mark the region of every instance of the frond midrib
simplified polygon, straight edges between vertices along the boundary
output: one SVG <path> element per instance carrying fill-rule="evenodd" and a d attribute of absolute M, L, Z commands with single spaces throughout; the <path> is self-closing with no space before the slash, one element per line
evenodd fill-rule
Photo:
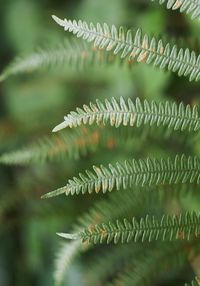
<path fill-rule="evenodd" d="M 103 233 L 102 236 L 109 234 L 120 234 L 128 232 L 130 235 L 130 233 L 134 234 L 136 232 L 146 232 L 157 231 L 157 232 L 161 230 L 164 232 L 166 231 L 170 232 L 174 230 L 178 230 L 183 229 L 190 227 L 190 229 L 200 227 L 200 223 L 192 223 L 189 221 L 188 223 L 184 222 L 179 226 L 179 225 L 174 224 L 174 220 L 172 225 L 159 225 L 157 220 L 156 223 L 157 225 L 146 225 L 142 226 L 140 222 L 138 225 L 133 225 L 132 223 L 129 227 L 129 228 L 120 229 L 119 227 L 114 229 L 115 230 L 107 230 L 103 227 L 103 223 L 100 227 Z M 87 239 L 91 238 L 95 236 L 96 236 L 96 232 L 92 233 L 91 231 L 90 233 L 90 228 L 89 226 L 87 233 Z M 116 224 L 114 224 L 115 226 L 116 228 Z M 134 230 L 133 228 L 134 226 Z"/>
<path fill-rule="evenodd" d="M 83 27 L 78 24 L 79 30 L 83 31 L 83 32 L 88 34 L 89 33 L 94 36 L 103 38 L 111 41 L 115 41 L 115 43 L 122 44 L 128 46 L 130 47 L 128 48 L 136 48 L 141 50 L 141 52 L 148 53 L 152 53 L 156 55 L 157 56 L 161 56 L 164 58 L 169 60 L 169 62 L 171 61 L 178 62 L 176 63 L 187 65 L 193 68 L 193 67 L 197 70 L 199 70 L 199 66 L 196 64 L 192 64 L 191 61 L 187 62 L 188 63 L 183 63 L 183 61 L 179 60 L 178 57 L 175 58 L 170 55 L 166 56 L 164 53 L 160 53 L 156 50 L 154 50 L 147 48 L 143 47 L 143 45 L 140 46 L 136 45 L 133 41 L 131 44 L 125 40 L 125 41 L 120 40 L 122 39 L 116 38 L 115 39 L 113 38 L 108 36 L 103 33 L 102 34 L 97 31 L 92 31 L 88 25 L 88 30 L 83 28 Z M 72 23 L 74 22 L 71 22 L 71 26 L 73 26 L 73 29 L 77 29 L 77 26 Z M 177 47 L 175 45 L 171 48 L 173 49 L 173 47 Z M 83 21 L 82 23 L 84 23 Z M 163 42 L 162 43 L 163 45 Z"/>
<path fill-rule="evenodd" d="M 173 166 L 173 168 L 166 170 L 160 171 L 162 170 L 150 170 L 134 172 L 134 170 L 129 174 L 117 174 L 117 177 L 121 179 L 125 179 L 129 180 L 132 176 L 137 176 L 149 174 L 166 174 L 176 173 L 183 174 L 189 172 L 195 172 L 197 173 L 200 169 L 200 168 L 193 167 L 195 168 L 182 168 L 178 169 Z M 88 179 L 87 177 L 88 181 L 87 182 L 83 182 L 74 184 L 74 179 L 73 181 L 73 185 L 69 184 L 66 185 L 66 194 L 70 193 L 70 192 L 78 187 L 78 189 L 84 188 L 91 184 L 95 185 L 95 183 L 100 183 L 101 185 L 103 184 L 103 180 L 106 179 L 107 181 L 112 180 L 116 180 L 116 175 L 105 176 L 104 174 L 104 176 L 93 178 L 95 179 Z M 149 185 L 149 183 L 145 183 L 148 185 Z"/>
<path fill-rule="evenodd" d="M 114 110 L 114 109 L 111 111 L 107 110 L 103 111 L 94 111 L 90 110 L 88 114 L 87 114 L 84 110 L 85 114 L 82 114 L 76 113 L 76 115 L 78 118 L 79 119 L 74 118 L 73 114 L 70 113 L 69 115 L 65 116 L 65 121 L 69 120 L 69 122 L 73 120 L 74 121 L 80 120 L 84 120 L 84 118 L 88 118 L 95 115 L 102 115 L 107 114 L 112 115 L 113 113 L 117 114 L 121 114 L 126 115 L 126 114 L 137 115 L 141 116 L 142 115 L 151 115 L 151 116 L 163 118 L 163 117 L 171 119 L 177 119 L 175 118 L 182 120 L 188 120 L 192 122 L 196 121 L 199 122 L 200 122 L 200 118 L 199 120 L 192 115 L 191 117 L 187 116 L 188 115 L 182 116 L 178 114 L 177 115 L 173 114 L 166 114 L 168 113 L 163 114 L 158 112 L 159 113 L 155 113 L 151 111 L 149 112 L 148 112 L 145 110 L 140 112 L 138 111 L 126 111 Z"/>

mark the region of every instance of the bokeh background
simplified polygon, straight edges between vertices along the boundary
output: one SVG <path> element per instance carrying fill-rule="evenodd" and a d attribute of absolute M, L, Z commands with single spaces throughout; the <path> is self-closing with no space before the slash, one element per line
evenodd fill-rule
<path fill-rule="evenodd" d="M 53 285 L 54 258 L 59 246 L 61 239 L 56 236 L 56 232 L 62 231 L 67 232 L 78 216 L 88 209 L 96 198 L 92 196 L 73 198 L 62 197 L 51 200 L 40 200 L 41 195 L 64 185 L 66 180 L 91 165 L 115 161 L 121 158 L 126 158 L 135 154 L 145 156 L 153 153 L 162 154 L 163 150 L 162 146 L 146 145 L 141 148 L 141 142 L 136 142 L 134 147 L 113 149 L 109 141 L 104 151 L 98 149 L 77 160 L 65 158 L 56 162 L 40 162 L 27 166 L 0 166 L 0 286 L 27 285 Z M 81 105 L 97 98 L 101 99 L 113 96 L 117 98 L 121 96 L 134 98 L 138 96 L 161 101 L 167 97 L 193 104 L 199 102 L 199 86 L 173 74 L 161 71 L 145 65 L 136 65 L 131 69 L 116 65 L 100 67 L 90 67 L 83 71 L 77 69 L 72 66 L 55 67 L 47 70 L 10 78 L 0 84 L 0 154 L 18 149 L 40 138 L 50 135 L 52 128 L 58 123 L 62 121 L 63 115 Z M 147 33 L 173 38 L 183 38 L 180 42 L 183 46 L 185 41 L 199 51 L 199 42 L 194 40 L 199 37 L 199 28 L 197 23 L 188 17 L 177 12 L 168 11 L 162 7 L 147 0 L 75 0 L 5 0 L 0 0 L 0 68 L 1 72 L 17 55 L 23 56 L 32 53 L 38 47 L 51 48 L 62 42 L 68 35 L 53 22 L 51 14 L 69 18 L 81 19 L 96 22 L 135 27 L 140 27 Z M 65 279 L 65 285 L 82 285 L 81 279 L 83 262 L 78 261 L 73 264 L 72 269 Z M 180 147 L 169 143 L 164 152 L 173 152 Z"/>

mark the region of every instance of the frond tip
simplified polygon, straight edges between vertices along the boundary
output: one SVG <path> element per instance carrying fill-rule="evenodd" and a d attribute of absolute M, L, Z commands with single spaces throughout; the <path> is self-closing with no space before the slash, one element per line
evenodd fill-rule
<path fill-rule="evenodd" d="M 63 122 L 55 127 L 56 128 L 53 128 L 52 132 L 57 132 L 67 127 L 68 127 L 68 123 L 65 121 Z"/>
<path fill-rule="evenodd" d="M 200 214 L 194 213 L 190 214 L 190 213 L 181 214 L 176 216 L 163 215 L 161 219 L 154 216 L 147 216 L 138 220 L 134 217 L 131 222 L 126 219 L 122 221 L 117 220 L 115 223 L 104 223 L 90 226 L 78 234 L 72 235 L 72 237 L 67 234 L 62 234 L 62 237 L 69 239 L 80 239 L 84 242 L 95 244 L 106 242 L 108 244 L 112 242 L 116 243 L 128 243 L 132 241 L 136 242 L 140 241 L 143 242 L 148 241 L 148 242 L 160 240 L 164 241 L 181 240 L 189 240 L 194 237 L 199 237 L 200 233 Z"/>
<path fill-rule="evenodd" d="M 72 240 L 76 240 L 80 238 L 80 235 L 78 234 L 71 234 L 61 233 L 57 233 L 57 235 L 63 238 Z"/>
<path fill-rule="evenodd" d="M 65 190 L 66 195 L 76 195 L 89 193 L 90 194 L 94 192 L 99 193 L 101 190 L 103 193 L 110 192 L 115 189 L 118 190 L 132 188 L 135 186 L 156 186 L 188 183 L 190 184 L 195 183 L 200 184 L 200 161 L 195 157 L 187 157 L 184 155 L 180 156 L 176 155 L 174 159 L 149 159 L 151 158 L 128 161 L 123 162 L 125 163 L 117 163 L 114 165 L 110 164 L 106 167 L 102 165 L 99 167 L 94 166 L 93 171 L 86 171 L 85 174 L 80 173 L 79 176 L 69 180 L 66 186 L 61 189 L 63 194 Z M 59 194 L 59 190 L 48 194 L 47 197 Z"/>
<path fill-rule="evenodd" d="M 63 27 L 65 26 L 65 22 L 66 21 L 62 20 L 56 16 L 54 15 L 52 15 L 53 20 L 59 25 Z"/>
<path fill-rule="evenodd" d="M 182 103 L 178 104 L 174 102 L 157 103 L 153 101 L 149 102 L 146 100 L 142 101 L 137 97 L 134 103 L 130 98 L 127 101 L 121 97 L 119 102 L 114 98 L 107 100 L 107 98 L 103 104 L 100 100 L 96 100 L 96 103 L 90 103 L 90 105 L 84 105 L 83 108 L 77 108 L 75 112 L 71 112 L 66 116 L 64 117 L 64 121 L 53 129 L 53 133 L 67 127 L 76 127 L 85 124 L 91 125 L 95 123 L 99 125 L 108 123 L 112 126 L 119 127 L 120 125 L 127 126 L 127 125 L 131 126 L 140 127 L 141 125 L 156 126 L 162 126 L 174 130 L 179 130 L 198 131 L 200 128 L 200 121 L 199 112 L 197 106 L 191 107 L 188 105 L 186 106 Z"/>
<path fill-rule="evenodd" d="M 134 35 L 131 30 L 126 31 L 122 26 L 118 30 L 114 25 L 111 27 L 104 23 L 103 25 L 99 24 L 95 25 L 92 23 L 89 24 L 84 21 L 68 20 L 66 19 L 62 20 L 55 16 L 52 17 L 60 26 L 64 27 L 64 30 L 73 33 L 79 38 L 81 37 L 89 42 L 94 42 L 94 46 L 109 51 L 113 51 L 114 54 L 120 54 L 122 58 L 129 58 L 130 63 L 136 59 L 139 62 L 148 64 L 152 64 L 162 69 L 166 68 L 171 71 L 176 73 L 180 76 L 188 76 L 191 82 L 192 80 L 198 81 L 200 78 L 200 55 L 197 56 L 194 51 L 190 51 L 189 49 L 178 49 L 175 44 L 171 47 L 169 43 L 165 44 L 162 40 L 157 41 L 155 37 L 150 38 L 146 33 L 144 36 L 139 28 Z"/>
<path fill-rule="evenodd" d="M 50 192 L 42 196 L 41 198 L 44 199 L 55 197 L 65 193 L 66 192 L 65 188 L 66 187 L 62 188 L 56 190 L 52 192 Z"/>

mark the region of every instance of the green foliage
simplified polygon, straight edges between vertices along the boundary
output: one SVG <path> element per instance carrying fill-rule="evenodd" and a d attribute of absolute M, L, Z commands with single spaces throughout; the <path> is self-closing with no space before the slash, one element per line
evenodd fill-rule
<path fill-rule="evenodd" d="M 71 158 L 78 159 L 81 155 L 85 155 L 89 150 L 95 149 L 95 145 L 98 145 L 100 133 L 98 135 L 97 131 L 84 128 L 82 129 L 78 129 L 74 132 L 65 132 L 58 136 L 51 136 L 38 140 L 38 142 L 19 150 L 3 154 L 0 158 L 0 162 L 5 164 L 18 165 L 24 165 L 49 161 L 61 159 L 67 155 Z"/>
<path fill-rule="evenodd" d="M 163 204 L 164 198 L 164 192 L 152 191 L 151 193 L 147 193 L 140 190 L 139 189 L 137 195 L 135 196 L 132 191 L 127 191 L 125 194 L 120 192 L 115 194 L 113 193 L 109 194 L 107 201 L 104 199 L 96 202 L 92 208 L 84 214 L 79 217 L 76 224 L 72 227 L 74 232 L 80 232 L 89 225 L 106 222 L 114 221 L 118 218 L 130 213 L 133 209 L 135 215 L 139 215 L 144 208 L 148 208 L 150 204 L 153 207 L 156 203 L 157 208 Z M 64 275 L 69 269 L 72 262 L 80 253 L 85 251 L 92 247 L 92 245 L 86 245 L 81 243 L 81 240 L 76 240 L 69 243 L 65 243 L 58 253 L 55 263 L 55 270 L 54 277 L 56 285 L 61 285 L 64 279 Z M 91 276 L 89 273 L 88 281 L 93 285 L 95 284 L 94 280 L 97 281 L 98 277 L 102 280 L 105 275 L 105 269 L 101 267 L 104 260 L 105 262 L 105 257 L 100 257 L 97 263 L 91 265 L 90 269 Z M 120 249 L 115 251 L 113 248 L 114 253 L 111 252 L 108 259 L 106 253 L 106 263 L 110 265 L 114 258 L 118 254 L 125 256 L 125 253 L 129 252 L 130 254 L 130 249 L 127 248 L 127 251 L 120 248 Z M 98 273 L 92 271 L 91 272 L 91 267 L 95 268 Z M 133 249 L 133 251 L 138 251 L 138 246 L 137 249 Z M 108 268 L 109 273 L 111 268 Z M 96 268 L 99 268 L 98 272 Z M 94 273 L 95 273 L 95 277 L 93 277 Z"/>
<path fill-rule="evenodd" d="M 198 0 L 150 0 L 152 1 L 156 1 L 160 3 L 158 4 L 165 4 L 168 10 L 169 9 L 176 10 L 180 10 L 181 13 L 186 12 L 184 13 L 191 14 L 191 19 L 196 19 L 200 20 L 200 4 Z"/>
<path fill-rule="evenodd" d="M 115 149 L 118 147 L 130 144 L 135 146 L 136 149 L 139 141 L 140 145 L 148 137 L 155 137 L 155 130 L 148 130 L 148 128 L 143 128 L 133 129 L 129 128 L 125 129 L 123 128 L 113 129 L 102 126 L 99 128 L 90 128 L 82 127 L 72 130 L 67 130 L 58 135 L 50 136 L 40 139 L 36 143 L 31 143 L 25 147 L 19 150 L 3 153 L 0 157 L 0 163 L 11 165 L 19 165 L 23 166 L 52 161 L 54 162 L 59 161 L 63 161 L 63 159 L 68 157 L 76 160 L 93 152 L 103 148 L 110 149 Z M 165 130 L 160 130 L 161 135 L 168 141 L 170 134 L 165 132 Z M 178 134 L 182 143 L 185 139 Z"/>
<path fill-rule="evenodd" d="M 102 165 L 99 167 L 93 166 L 94 172 L 88 171 L 84 174 L 80 173 L 79 177 L 75 177 L 71 180 L 69 180 L 66 186 L 53 192 L 46 194 L 43 198 L 53 197 L 64 193 L 74 195 L 89 193 L 90 194 L 95 191 L 98 194 L 101 190 L 103 193 L 110 192 L 114 189 L 118 190 L 123 189 L 132 188 L 135 186 L 156 186 L 186 183 L 191 184 L 199 184 L 200 180 L 200 161 L 195 157 L 185 157 L 184 155 L 180 156 L 177 155 L 174 159 L 160 159 L 150 158 L 137 160 L 133 159 L 132 162 L 126 161 L 123 163 L 117 163 L 114 165 L 110 164 L 106 167 Z"/>
<path fill-rule="evenodd" d="M 185 286 L 199 286 L 199 284 L 198 280 L 199 280 L 197 276 L 195 280 L 194 280 L 190 283 L 186 283 Z"/>
<path fill-rule="evenodd" d="M 17 58 L 4 70 L 0 76 L 0 81 L 2 81 L 13 75 L 35 72 L 39 70 L 44 70 L 48 68 L 54 69 L 58 67 L 63 69 L 68 66 L 72 69 L 76 68 L 80 70 L 85 69 L 91 66 L 95 66 L 106 65 L 114 63 L 118 61 L 119 63 L 119 58 L 111 55 L 102 50 L 92 48 L 90 45 L 77 39 L 66 39 L 64 43 L 60 45 L 50 49 L 45 49 L 40 48 L 35 52 L 29 55 L 23 57 Z M 126 61 L 121 60 L 122 63 Z"/>
<path fill-rule="evenodd" d="M 180 27 L 166 14 L 150 13 L 150 2 L 114 0 L 110 1 L 83 0 L 78 4 L 70 0 L 73 9 L 68 13 L 81 18 L 104 21 L 95 17 L 97 11 L 101 9 L 102 18 L 112 7 L 116 13 L 114 22 L 118 25 L 126 21 L 127 26 L 146 26 L 148 32 L 143 34 L 139 28 L 135 33 L 129 29 L 103 24 L 94 24 L 83 21 L 62 20 L 55 16 L 52 17 L 59 25 L 80 39 L 69 37 L 64 44 L 58 45 L 58 29 L 47 34 L 38 19 L 38 26 L 41 30 L 35 38 L 49 40 L 48 48 L 41 49 L 13 61 L 1 74 L 2 89 L 5 93 L 3 104 L 8 110 L 9 120 L 6 124 L 0 120 L 1 129 L 0 134 L 0 163 L 11 165 L 33 165 L 29 169 L 16 167 L 11 168 L 0 175 L 2 188 L 7 194 L 1 196 L 0 217 L 9 238 L 21 242 L 15 246 L 17 264 L 22 261 L 23 271 L 18 269 L 17 285 L 23 286 L 21 278 L 28 260 L 33 261 L 33 273 L 41 272 L 41 280 L 25 280 L 25 285 L 51 285 L 50 279 L 54 278 L 55 285 L 81 285 L 85 286 L 102 285 L 179 285 L 176 281 L 188 281 L 190 277 L 199 276 L 200 225 L 199 202 L 200 166 L 199 153 L 199 132 L 200 126 L 198 84 L 200 77 L 200 60 L 199 49 L 192 51 L 194 38 L 183 48 L 179 48 L 182 44 L 165 36 L 166 31 L 181 34 L 180 30 L 198 34 L 193 26 L 180 15 L 176 15 Z M 199 1 L 193 0 L 158 0 L 159 4 L 165 4 L 168 9 L 180 11 L 190 15 L 192 19 L 200 19 Z M 58 237 L 53 235 L 57 231 L 62 238 L 67 239 L 56 252 L 54 275 L 49 275 L 53 268 L 45 272 L 44 265 L 49 265 L 51 251 L 55 249 Z M 51 68 L 54 74 L 29 78 L 29 84 L 26 77 L 3 83 L 9 76 L 47 70 Z M 56 132 L 69 127 L 61 133 L 43 137 L 46 132 L 45 127 L 53 126 L 66 111 L 64 121 L 52 130 Z M 78 196 L 66 199 L 56 198 L 54 207 L 47 201 L 40 201 L 40 197 L 49 198 L 63 194 Z M 68 178 L 65 186 L 52 192 L 47 193 L 52 186 L 62 184 L 63 176 Z M 25 252 L 29 255 L 27 244 L 31 244 L 31 258 L 27 258 L 21 246 L 22 239 L 26 242 Z M 163 36 L 160 40 L 150 36 L 152 27 Z M 26 0 L 20 0 L 22 4 L 13 7 L 31 10 Z M 17 49 L 26 42 L 25 33 L 17 42 Z M 40 218 L 40 224 L 31 221 L 32 209 L 36 219 Z M 32 33 L 27 30 L 29 42 L 26 46 L 31 46 Z M 188 77 L 194 83 L 189 83 L 176 75 Z M 49 95 L 44 99 L 36 98 L 38 93 Z M 32 144 L 36 129 L 37 136 L 42 138 Z M 90 194 L 98 194 L 93 205 Z M 31 143 L 22 148 L 19 147 L 23 141 Z M 37 255 L 40 241 L 42 257 Z M 197 279 L 186 285 L 198 285 Z M 47 256 L 43 246 L 48 241 Z M 12 16 L 12 12 L 8 22 L 12 28 Z M 123 64 L 134 69 L 122 69 Z M 162 69 L 173 72 L 165 75 Z M 15 229 L 9 234 L 11 224 Z M 38 165 L 42 162 L 52 162 L 48 164 Z M 60 73 L 55 73 L 56 68 L 60 69 Z M 42 262 L 43 255 L 48 259 Z M 135 62 L 144 64 L 135 66 Z M 20 32 L 15 27 L 18 37 Z M 150 25 L 154 19 L 156 24 Z M 81 172 L 76 176 L 78 168 Z M 37 82 L 38 88 L 33 88 Z M 83 106 L 72 111 L 77 106 Z M 14 145 L 15 151 L 10 151 Z M 130 10 L 131 4 L 135 9 Z M 92 102 L 87 105 L 83 102 Z M 51 242 L 52 237 L 56 240 Z"/>
<path fill-rule="evenodd" d="M 98 225 L 92 225 L 90 226 L 82 232 L 77 234 L 58 234 L 64 238 L 73 239 L 80 239 L 84 242 L 96 244 L 106 242 L 108 244 L 112 242 L 116 244 L 120 242 L 123 243 L 128 243 L 133 240 L 135 242 L 141 241 L 141 242 L 158 240 L 169 241 L 178 239 L 182 240 L 186 239 L 189 240 L 193 237 L 198 237 L 200 229 L 200 215 L 195 213 L 191 214 L 187 213 L 172 217 L 167 215 L 163 215 L 162 218 L 157 218 L 153 215 L 152 217 L 147 215 L 145 218 L 141 218 L 139 221 L 134 217 L 131 222 L 126 219 L 122 221 L 116 221 L 116 223 L 105 223 Z"/>
<path fill-rule="evenodd" d="M 156 125 L 157 127 L 161 126 L 165 126 L 170 129 L 179 130 L 197 131 L 200 127 L 200 121 L 198 109 L 195 105 L 192 109 L 189 105 L 185 106 L 182 102 L 178 105 L 175 103 L 168 103 L 170 102 L 156 104 L 155 101 L 149 102 L 145 99 L 143 103 L 138 97 L 134 103 L 130 98 L 126 102 L 121 96 L 119 103 L 113 97 L 110 101 L 106 99 L 104 104 L 97 99 L 96 104 L 90 103 L 90 106 L 84 105 L 83 109 L 77 108 L 76 112 L 72 112 L 64 118 L 64 122 L 54 128 L 53 133 L 67 127 L 75 127 L 84 124 L 93 124 L 94 122 L 98 125 L 109 123 L 112 126 L 119 127 L 120 125 L 127 126 L 127 125 L 139 127 L 142 125 L 147 125 L 151 126 Z"/>
<path fill-rule="evenodd" d="M 154 285 L 157 281 L 161 281 L 165 273 L 165 269 L 169 270 L 176 269 L 177 272 L 182 268 L 187 259 L 187 255 L 183 245 L 172 244 L 171 247 L 164 245 L 159 245 L 155 248 L 144 251 L 137 259 L 137 260 L 133 258 L 132 261 L 123 272 L 119 274 L 117 278 L 111 284 L 112 286 L 123 285 L 128 285 L 132 286 L 141 285 Z"/>
<path fill-rule="evenodd" d="M 81 246 L 79 241 L 77 240 L 78 241 L 74 241 L 71 243 L 64 243 L 60 248 L 60 249 L 57 254 L 56 261 L 55 260 L 56 267 L 54 273 L 54 277 L 55 285 L 58 286 L 63 282 L 64 276 L 71 263 L 75 257 L 76 257 L 80 250 Z"/>
<path fill-rule="evenodd" d="M 194 51 L 190 51 L 189 49 L 178 49 L 176 45 L 170 47 L 169 43 L 165 44 L 162 40 L 157 41 L 154 37 L 150 38 L 146 33 L 144 36 L 139 28 L 134 35 L 131 30 L 126 31 L 121 26 L 119 30 L 113 25 L 111 29 L 107 24 L 102 25 L 98 23 L 96 26 L 92 23 L 88 24 L 80 20 L 78 22 L 75 20 L 71 21 L 66 19 L 62 20 L 55 16 L 52 16 L 54 20 L 67 31 L 71 32 L 79 37 L 81 37 L 89 42 L 94 42 L 94 46 L 109 51 L 113 51 L 114 55 L 120 53 L 122 58 L 128 57 L 130 61 L 137 60 L 137 62 L 150 63 L 162 69 L 166 68 L 171 71 L 178 73 L 179 76 L 188 76 L 190 81 L 196 80 L 197 82 L 200 78 L 200 55 L 197 56 Z"/>

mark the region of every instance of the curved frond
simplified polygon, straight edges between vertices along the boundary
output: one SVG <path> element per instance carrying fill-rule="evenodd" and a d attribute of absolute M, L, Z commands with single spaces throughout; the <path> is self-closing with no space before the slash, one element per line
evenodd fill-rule
<path fill-rule="evenodd" d="M 121 97 L 119 102 L 114 98 L 107 100 L 107 98 L 103 104 L 101 101 L 97 100 L 95 104 L 91 103 L 89 106 L 85 105 L 81 108 L 77 108 L 75 112 L 70 113 L 64 117 L 64 122 L 60 124 L 53 129 L 53 133 L 68 127 L 76 127 L 85 124 L 91 125 L 95 123 L 99 125 L 108 123 L 112 126 L 119 127 L 120 125 L 127 126 L 141 127 L 142 125 L 155 126 L 163 126 L 170 129 L 184 131 L 184 130 L 191 131 L 198 131 L 200 128 L 200 121 L 199 112 L 197 106 L 191 107 L 188 105 L 186 106 L 182 103 L 178 104 L 174 102 L 157 103 L 153 101 L 150 102 L 146 100 L 142 101 L 137 97 L 134 103 L 130 98 L 127 101 Z"/>
<path fill-rule="evenodd" d="M 90 194 L 94 192 L 99 193 L 101 190 L 103 193 L 110 192 L 115 189 L 117 190 L 131 188 L 138 186 L 152 186 L 171 185 L 185 183 L 193 184 L 192 183 L 200 184 L 200 161 L 195 157 L 187 157 L 184 155 L 180 156 L 176 155 L 174 159 L 152 159 L 148 158 L 144 160 L 143 159 L 128 161 L 123 162 L 125 163 L 117 163 L 114 165 L 110 164 L 106 167 L 102 165 L 99 167 L 94 166 L 93 171 L 88 171 L 84 174 L 80 173 L 79 176 L 69 180 L 66 186 L 61 189 L 61 193 L 57 191 L 51 192 L 43 196 L 43 199 L 61 194 L 65 191 L 66 195 L 76 195 L 89 193 Z"/>
<path fill-rule="evenodd" d="M 138 259 L 139 255 L 144 251 L 144 249 L 138 245 L 131 245 L 131 248 L 129 245 L 123 244 L 125 245 L 114 246 L 114 247 L 110 249 L 105 251 L 101 256 L 99 256 L 90 263 L 86 269 L 86 285 L 88 286 L 101 285 L 107 285 L 106 282 L 110 277 L 114 277 L 117 273 L 121 272 L 127 265 L 128 263 L 134 259 Z"/>
<path fill-rule="evenodd" d="M 0 155 L 0 164 L 15 165 L 23 166 L 40 163 L 45 163 L 51 161 L 61 161 L 67 158 L 79 159 L 79 158 L 88 154 L 89 153 L 93 153 L 100 149 L 113 150 L 123 148 L 127 145 L 127 151 L 129 148 L 134 155 L 141 149 L 141 146 L 148 146 L 150 139 L 155 144 L 163 145 L 163 147 L 169 146 L 169 143 L 173 145 L 173 141 L 177 145 L 177 149 L 173 151 L 175 152 L 179 151 L 180 146 L 190 146 L 190 144 L 194 144 L 194 138 L 197 145 L 197 138 L 187 134 L 186 132 L 173 132 L 173 130 L 167 129 L 164 127 L 157 128 L 155 125 L 150 128 L 146 125 L 139 128 L 125 127 L 113 128 L 109 126 L 99 126 L 98 128 L 95 126 L 90 127 L 82 126 L 76 129 L 63 131 L 61 134 L 51 136 L 47 136 L 34 142 L 13 151 L 7 152 Z"/>
<path fill-rule="evenodd" d="M 0 163 L 12 165 L 24 165 L 41 162 L 51 161 L 57 159 L 63 159 L 65 154 L 71 158 L 77 159 L 81 156 L 86 154 L 90 151 L 93 151 L 98 145 L 101 134 L 101 130 L 90 130 L 86 128 L 76 129 L 76 132 L 65 132 L 57 136 L 51 136 L 41 139 L 37 142 L 25 147 L 20 150 L 10 152 L 0 155 Z"/>
<path fill-rule="evenodd" d="M 116 286 L 120 285 L 133 286 L 146 286 L 155 285 L 160 279 L 163 283 L 162 277 L 167 271 L 172 270 L 180 270 L 184 264 L 187 260 L 187 256 L 186 252 L 184 248 L 184 244 L 171 243 L 170 245 L 161 244 L 146 250 L 144 249 L 142 254 L 136 259 L 132 259 L 132 261 L 123 272 L 118 275 L 118 277 L 108 286 Z"/>
<path fill-rule="evenodd" d="M 167 9 L 178 10 L 182 13 L 185 12 L 186 14 L 190 14 L 192 19 L 196 19 L 200 20 L 200 1 L 198 0 L 150 0 L 154 2 L 159 2 L 159 4 L 165 4 L 167 8 Z"/>
<path fill-rule="evenodd" d="M 84 242 L 95 244 L 106 242 L 108 244 L 112 242 L 116 243 L 128 243 L 132 241 L 136 242 L 140 241 L 143 242 L 147 241 L 149 242 L 157 240 L 167 241 L 178 240 L 189 240 L 194 237 L 199 237 L 200 233 L 200 214 L 193 212 L 192 214 L 188 213 L 177 215 L 171 216 L 167 215 L 163 215 L 162 218 L 148 215 L 144 218 L 138 220 L 134 217 L 131 222 L 126 219 L 122 221 L 117 220 L 116 223 L 106 223 L 94 225 L 89 226 L 88 228 L 81 232 L 73 235 L 69 234 L 60 234 L 63 238 L 72 239 L 80 239 Z"/>
<path fill-rule="evenodd" d="M 63 280 L 64 275 L 66 272 L 67 268 L 80 251 L 81 247 L 80 241 L 77 240 L 70 243 L 64 243 L 58 252 L 58 254 L 55 262 L 56 266 L 55 268 L 54 275 L 55 286 L 60 286 Z"/>
<path fill-rule="evenodd" d="M 120 54 L 122 59 L 128 57 L 129 61 L 138 60 L 136 61 L 154 65 L 162 69 L 166 68 L 171 71 L 178 73 L 179 76 L 188 76 L 190 81 L 194 80 L 198 81 L 200 78 L 200 55 L 197 56 L 194 51 L 190 51 L 189 49 L 178 49 L 175 44 L 171 47 L 169 43 L 165 44 L 162 40 L 157 41 L 154 37 L 150 38 L 146 33 L 144 36 L 139 28 L 135 34 L 129 29 L 126 33 L 123 27 L 117 29 L 114 25 L 110 27 L 106 24 L 102 25 L 98 23 L 96 26 L 92 23 L 88 24 L 84 21 L 68 20 L 66 19 L 62 20 L 55 16 L 52 16 L 56 23 L 63 27 L 65 31 L 71 32 L 79 38 L 81 37 L 89 42 L 94 42 L 94 46 L 109 51 L 113 51 L 114 54 Z"/>
<path fill-rule="evenodd" d="M 125 213 L 126 214 L 133 210 L 135 215 L 145 206 L 149 206 L 150 202 L 158 204 L 159 198 L 157 191 L 150 196 L 144 195 L 141 191 L 139 196 L 133 196 L 132 192 L 126 192 L 125 194 L 119 193 L 115 193 L 109 194 L 108 200 L 103 199 L 95 203 L 95 205 L 87 212 L 80 217 L 75 225 L 74 224 L 73 231 L 76 232 L 80 232 L 90 224 L 94 224 L 117 220 L 118 217 L 122 217 Z M 67 271 L 71 263 L 83 249 L 80 239 L 76 241 L 71 242 L 63 245 L 63 246 L 59 251 L 55 263 L 55 270 L 54 277 L 56 286 L 61 285 L 62 280 L 63 282 L 64 275 Z M 119 206 L 119 201 L 121 202 Z"/>
<path fill-rule="evenodd" d="M 83 127 L 72 130 L 67 130 L 58 135 L 50 136 L 46 137 L 19 149 L 14 151 L 3 153 L 0 157 L 0 163 L 12 165 L 24 165 L 44 162 L 49 161 L 55 161 L 60 159 L 62 160 L 67 157 L 77 159 L 89 153 L 95 151 L 100 147 L 108 149 L 114 149 L 130 143 L 132 147 L 136 150 L 138 145 L 140 146 L 145 140 L 145 138 L 158 138 L 158 131 L 163 140 L 169 140 L 170 135 L 170 140 L 174 139 L 176 143 L 178 140 L 181 142 L 185 141 L 185 137 L 181 137 L 179 133 L 175 138 L 170 132 L 166 133 L 163 129 L 155 130 L 147 128 L 140 128 L 136 129 L 130 128 L 120 128 L 116 129 L 102 126 L 97 128 L 89 127 L 90 128 Z"/>
<path fill-rule="evenodd" d="M 91 66 L 99 66 L 103 64 L 110 63 L 114 63 L 119 58 L 107 53 L 103 50 L 93 48 L 88 44 L 77 39 L 67 39 L 64 44 L 55 47 L 50 49 L 39 49 L 35 52 L 29 55 L 22 57 L 17 58 L 7 67 L 5 69 L 0 76 L 0 82 L 6 79 L 12 75 L 15 75 L 33 72 L 37 70 L 50 68 L 54 68 L 57 66 L 68 66 L 71 68 L 78 67 L 76 68 L 82 69 Z"/>

